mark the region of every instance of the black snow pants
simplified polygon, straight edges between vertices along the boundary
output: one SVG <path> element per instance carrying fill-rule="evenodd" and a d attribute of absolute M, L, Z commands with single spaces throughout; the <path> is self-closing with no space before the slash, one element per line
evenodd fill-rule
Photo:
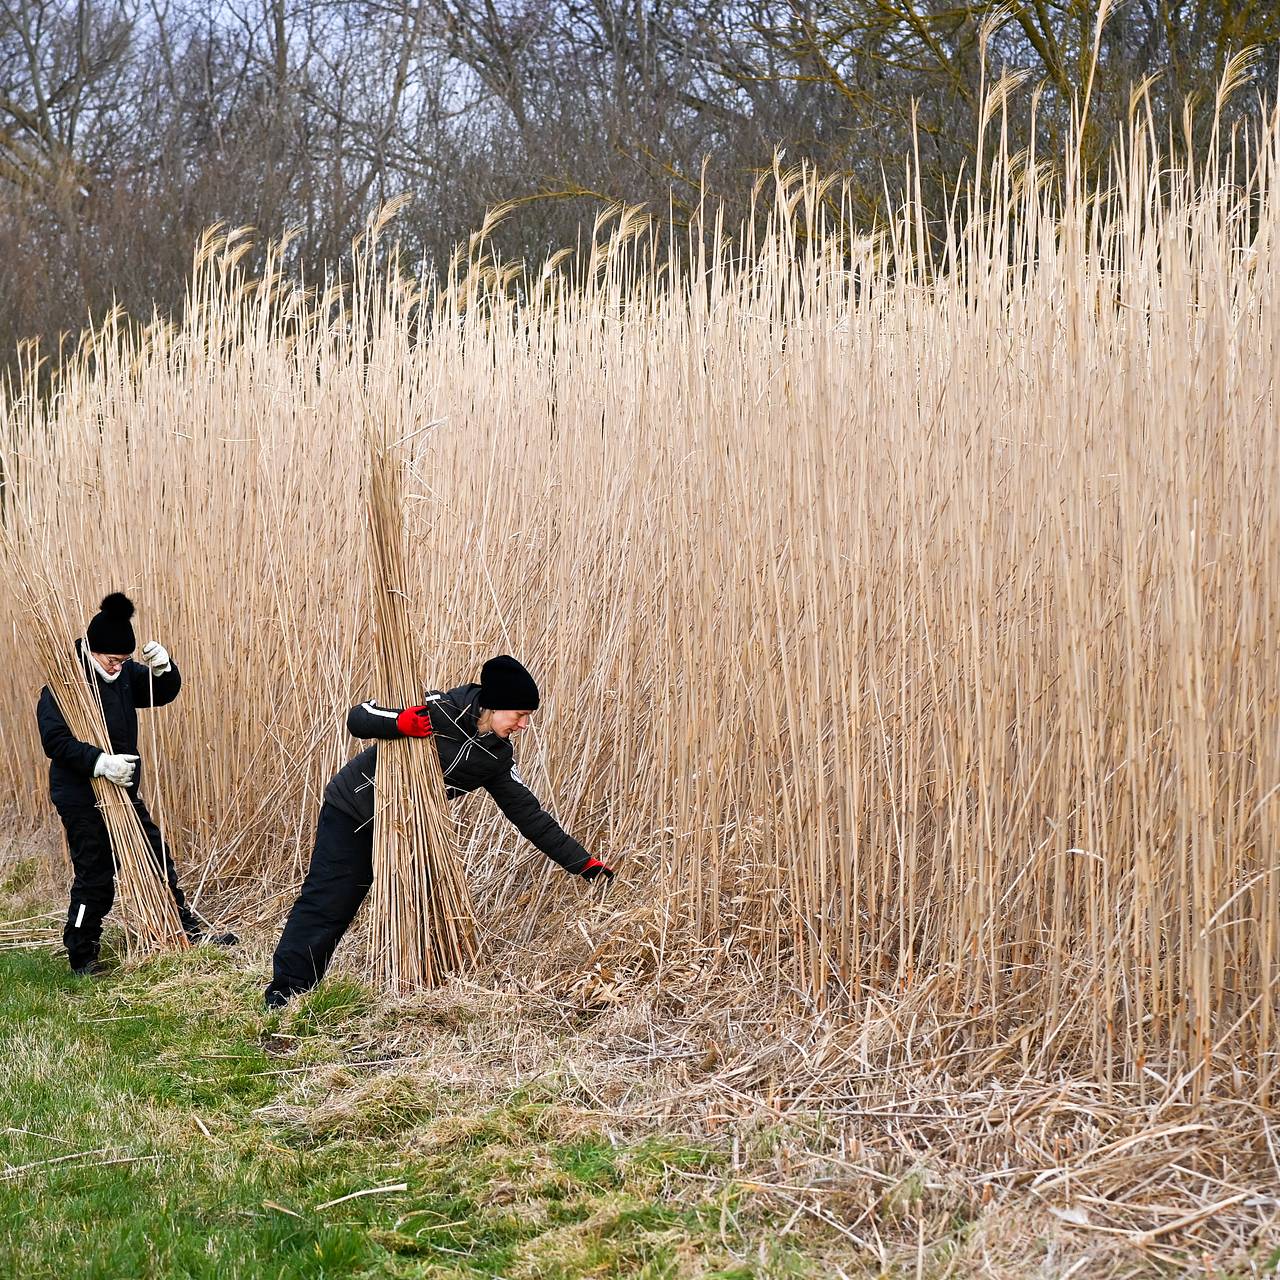
<path fill-rule="evenodd" d="M 115 890 L 115 868 L 106 824 L 99 810 L 92 806 L 58 806 L 58 813 L 65 829 L 74 872 L 68 914 L 63 939 L 72 968 L 79 967 L 98 957 L 103 921 L 113 905 Z M 191 936 L 197 936 L 201 928 L 198 918 L 187 906 L 170 851 L 140 798 L 134 797 L 133 804 L 156 860 L 157 868 L 162 868 L 178 908 L 184 930 Z"/>
<path fill-rule="evenodd" d="M 269 990 L 289 997 L 312 988 L 323 976 L 336 949 L 372 885 L 373 823 L 361 822 L 327 802 L 321 806 L 310 865 L 299 896 L 290 913 L 273 957 L 273 975 Z"/>

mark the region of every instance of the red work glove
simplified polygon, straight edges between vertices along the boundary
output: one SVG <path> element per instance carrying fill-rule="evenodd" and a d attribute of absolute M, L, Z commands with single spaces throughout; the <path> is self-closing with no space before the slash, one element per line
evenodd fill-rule
<path fill-rule="evenodd" d="M 615 875 L 615 871 L 594 857 L 589 857 L 587 862 L 579 873 L 584 879 L 591 881 L 601 876 L 605 877 L 606 881 L 611 883 Z"/>
<path fill-rule="evenodd" d="M 405 708 L 398 714 L 396 722 L 398 730 L 406 736 L 422 738 L 431 736 L 433 731 L 427 707 L 423 706 Z"/>

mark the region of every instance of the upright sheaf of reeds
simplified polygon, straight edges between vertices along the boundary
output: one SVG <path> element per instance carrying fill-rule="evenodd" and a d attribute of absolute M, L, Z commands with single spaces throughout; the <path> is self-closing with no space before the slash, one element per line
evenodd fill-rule
<path fill-rule="evenodd" d="M 108 832 L 116 873 L 116 903 L 125 931 L 127 954 L 134 957 L 189 946 L 161 861 L 153 851 L 127 792 L 103 778 L 92 778 L 91 784 Z M 80 651 L 87 652 L 82 620 L 72 621 L 65 590 L 56 590 L 34 576 L 31 549 L 10 545 L 8 559 L 26 608 L 26 629 L 44 679 L 75 738 L 110 751 L 111 747 L 96 682 L 88 678 L 73 639 L 80 632 Z"/>
<path fill-rule="evenodd" d="M 436 984 L 475 958 L 473 908 L 458 854 L 456 832 L 449 810 L 438 753 L 429 738 L 380 741 L 374 793 L 373 880 L 370 896 L 369 976 L 382 990 L 403 995 Z M 407 609 L 409 582 L 406 570 L 406 492 L 403 442 L 393 434 L 399 416 L 391 406 L 368 406 L 364 417 L 367 457 L 365 502 L 368 528 L 370 591 L 378 691 L 383 703 L 400 707 L 420 704 L 425 660 Z"/>

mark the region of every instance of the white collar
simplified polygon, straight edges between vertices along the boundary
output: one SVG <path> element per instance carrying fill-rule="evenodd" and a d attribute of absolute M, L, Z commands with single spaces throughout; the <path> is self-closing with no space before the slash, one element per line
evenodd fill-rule
<path fill-rule="evenodd" d="M 99 678 L 106 683 L 110 684 L 115 682 L 123 672 L 123 666 L 113 674 L 107 672 L 103 666 L 99 663 L 93 653 L 89 652 L 88 657 Z"/>

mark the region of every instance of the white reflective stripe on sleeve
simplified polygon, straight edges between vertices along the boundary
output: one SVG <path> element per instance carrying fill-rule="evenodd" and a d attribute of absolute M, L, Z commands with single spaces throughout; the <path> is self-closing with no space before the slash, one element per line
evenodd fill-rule
<path fill-rule="evenodd" d="M 371 701 L 368 701 L 361 705 L 372 714 L 395 719 L 399 714 L 397 711 L 383 708 Z"/>
<path fill-rule="evenodd" d="M 81 903 L 73 927 L 78 928 L 81 926 L 84 916 L 87 904 Z"/>
<path fill-rule="evenodd" d="M 527 785 L 522 778 L 513 763 L 513 765 L 510 770 L 510 775 L 513 780 L 527 789 Z"/>

